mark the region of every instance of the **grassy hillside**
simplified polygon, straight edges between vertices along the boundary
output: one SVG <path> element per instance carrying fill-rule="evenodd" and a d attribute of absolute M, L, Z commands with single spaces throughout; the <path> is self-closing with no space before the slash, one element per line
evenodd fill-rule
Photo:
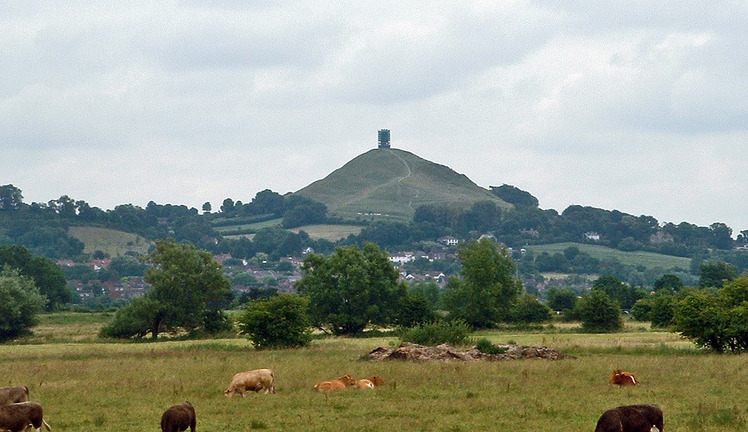
<path fill-rule="evenodd" d="M 317 225 L 309 225 L 291 229 L 292 232 L 297 233 L 302 230 L 306 232 L 312 239 L 323 239 L 333 242 L 347 237 L 352 234 L 357 236 L 363 228 L 362 226 L 354 225 L 335 225 L 319 224 Z"/>
<path fill-rule="evenodd" d="M 367 339 L 335 338 L 316 340 L 306 349 L 255 351 L 244 338 L 150 343 L 112 343 L 95 339 L 52 343 L 31 339 L 28 344 L 0 345 L 0 368 L 4 385 L 28 385 L 32 399 L 43 403 L 45 418 L 54 430 L 158 431 L 161 414 L 169 406 L 189 400 L 197 411 L 197 430 L 278 431 L 484 431 L 493 430 L 563 432 L 592 430 L 604 410 L 623 404 L 656 403 L 663 409 L 667 431 L 744 432 L 748 421 L 748 398 L 743 383 L 748 382 L 748 369 L 742 356 L 702 354 L 675 334 L 631 327 L 624 333 L 600 335 L 578 333 L 571 329 L 519 333 L 494 331 L 478 334 L 496 343 L 516 342 L 529 345 L 545 345 L 576 356 L 562 361 L 526 360 L 496 362 L 444 363 L 394 361 L 375 363 L 355 359 L 379 346 L 390 347 L 398 342 L 392 336 Z M 275 371 L 277 395 L 249 394 L 245 397 L 224 398 L 223 392 L 235 372 L 266 367 Z M 381 388 L 369 391 L 348 390 L 324 395 L 312 391 L 313 383 L 346 374 L 361 378 L 379 374 L 387 383 Z M 608 376 L 617 367 L 637 374 L 640 386 L 620 388 L 607 384 Z M 46 331 L 74 335 L 79 331 L 60 328 L 74 326 L 73 316 L 60 320 L 45 320 Z M 88 330 L 92 320 L 82 322 Z"/>
<path fill-rule="evenodd" d="M 615 258 L 619 260 L 622 264 L 634 266 L 642 265 L 647 268 L 660 267 L 668 270 L 674 268 L 680 268 L 686 270 L 690 269 L 691 258 L 678 257 L 650 252 L 637 251 L 635 252 L 626 252 L 603 246 L 586 244 L 572 243 L 571 242 L 542 245 L 530 245 L 525 248 L 531 251 L 537 255 L 546 252 L 550 254 L 561 253 L 570 246 L 578 247 L 580 251 L 585 252 L 594 258 L 602 260 Z"/>
<path fill-rule="evenodd" d="M 107 253 L 111 256 L 123 255 L 127 252 L 134 252 L 138 254 L 147 254 L 148 250 L 154 243 L 136 234 L 105 228 L 97 227 L 75 226 L 69 228 L 69 235 L 76 238 L 85 244 L 84 252 L 88 253 L 92 253 L 98 250 Z"/>
<path fill-rule="evenodd" d="M 487 190 L 478 186 L 465 176 L 457 173 L 445 166 L 432 163 L 406 151 L 394 149 L 374 149 L 355 158 L 323 179 L 319 180 L 295 193 L 326 204 L 330 214 L 350 219 L 374 217 L 404 220 L 411 219 L 416 208 L 424 204 L 447 203 L 455 203 L 468 207 L 478 201 L 492 201 L 504 209 L 511 206 Z"/>

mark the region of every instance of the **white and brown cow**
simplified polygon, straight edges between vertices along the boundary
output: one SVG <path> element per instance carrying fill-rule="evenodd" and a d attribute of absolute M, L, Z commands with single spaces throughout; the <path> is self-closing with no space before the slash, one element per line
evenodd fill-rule
<path fill-rule="evenodd" d="M 258 392 L 263 389 L 265 394 L 275 394 L 275 384 L 273 371 L 269 369 L 258 369 L 245 372 L 241 372 L 234 375 L 228 387 L 224 393 L 226 397 L 232 397 L 234 393 L 240 393 L 242 397 L 245 397 L 245 391 L 251 391 Z"/>
<path fill-rule="evenodd" d="M 41 404 L 34 402 L 27 401 L 23 402 L 0 406 L 0 431 L 18 432 L 26 430 L 30 425 L 38 432 L 41 430 L 42 425 L 50 432 L 51 428 L 43 418 L 43 410 Z"/>
<path fill-rule="evenodd" d="M 361 379 L 357 381 L 354 386 L 354 389 L 360 390 L 361 389 L 373 389 L 376 387 L 381 386 L 385 384 L 384 380 L 379 376 L 373 376 L 373 377 Z"/>
<path fill-rule="evenodd" d="M 609 379 L 610 384 L 623 385 L 638 385 L 639 383 L 636 377 L 633 373 L 623 371 L 619 369 L 615 369 L 612 373 Z"/>

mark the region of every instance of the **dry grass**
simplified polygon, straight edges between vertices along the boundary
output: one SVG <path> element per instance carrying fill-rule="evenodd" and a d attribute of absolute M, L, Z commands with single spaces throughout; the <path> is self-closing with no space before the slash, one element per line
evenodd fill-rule
<path fill-rule="evenodd" d="M 674 351 L 660 349 L 662 344 L 681 347 L 678 335 L 644 330 L 612 335 L 593 335 L 570 333 L 512 333 L 488 332 L 479 334 L 498 342 L 514 341 L 524 344 L 543 344 L 562 350 L 573 349 L 577 358 L 558 361 L 529 360 L 506 362 L 444 363 L 366 362 L 355 359 L 378 346 L 394 345 L 394 338 L 352 339 L 342 338 L 315 340 L 309 349 L 256 351 L 243 339 L 146 343 L 63 343 L 28 345 L 0 345 L 0 385 L 23 384 L 30 386 L 32 399 L 42 401 L 47 419 L 55 430 L 110 430 L 157 431 L 161 413 L 170 405 L 189 400 L 197 408 L 198 430 L 351 431 L 467 431 L 490 430 L 545 431 L 593 430 L 598 416 L 609 407 L 633 403 L 658 403 L 665 413 L 666 431 L 744 431 L 748 426 L 748 374 L 744 356 L 705 355 L 686 345 Z M 274 368 L 277 379 L 277 395 L 250 394 L 245 398 L 224 399 L 222 392 L 235 372 L 262 367 Z M 346 391 L 325 396 L 311 391 L 313 383 L 349 373 L 357 377 L 381 375 L 388 384 L 374 391 Z M 611 387 L 606 378 L 615 367 L 636 373 L 642 384 L 633 388 Z M 67 319 L 61 327 L 72 325 Z"/>

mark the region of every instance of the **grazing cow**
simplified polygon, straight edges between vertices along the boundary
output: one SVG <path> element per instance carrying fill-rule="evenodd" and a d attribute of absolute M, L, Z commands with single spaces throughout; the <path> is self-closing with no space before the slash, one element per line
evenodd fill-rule
<path fill-rule="evenodd" d="M 15 387 L 4 387 L 0 388 L 0 405 L 5 405 L 9 404 L 22 402 L 29 401 L 29 391 L 28 387 L 24 386 L 17 386 Z"/>
<path fill-rule="evenodd" d="M 611 384 L 624 385 L 636 385 L 639 383 L 634 374 L 620 370 L 621 369 L 615 369 L 611 375 L 609 381 Z"/>
<path fill-rule="evenodd" d="M 234 375 L 228 387 L 224 393 L 226 397 L 232 397 L 234 393 L 238 392 L 245 398 L 245 391 L 251 391 L 258 392 L 264 389 L 265 394 L 275 394 L 274 375 L 271 369 L 259 369 L 238 373 Z"/>
<path fill-rule="evenodd" d="M 317 383 L 313 387 L 313 389 L 320 392 L 327 392 L 332 391 L 343 390 L 352 387 L 356 384 L 356 380 L 350 375 L 346 375 L 336 379 Z"/>
<path fill-rule="evenodd" d="M 163 413 L 161 420 L 161 428 L 162 432 L 180 432 L 185 431 L 189 426 L 191 432 L 195 432 L 196 428 L 196 414 L 193 406 L 187 400 L 185 403 L 172 406 Z"/>
<path fill-rule="evenodd" d="M 51 428 L 43 418 L 43 410 L 41 404 L 34 402 L 24 401 L 26 402 L 16 403 L 0 406 L 0 430 L 4 431 L 17 432 L 26 430 L 29 426 L 33 426 L 37 432 L 41 430 L 42 425 L 50 432 Z"/>
<path fill-rule="evenodd" d="M 384 385 L 385 383 L 381 377 L 377 376 L 372 377 L 358 380 L 354 386 L 354 389 L 372 389 L 378 386 Z"/>
<path fill-rule="evenodd" d="M 596 426 L 595 432 L 663 432 L 663 414 L 660 408 L 655 405 L 630 405 L 628 406 L 621 406 L 605 411 L 599 419 Z"/>

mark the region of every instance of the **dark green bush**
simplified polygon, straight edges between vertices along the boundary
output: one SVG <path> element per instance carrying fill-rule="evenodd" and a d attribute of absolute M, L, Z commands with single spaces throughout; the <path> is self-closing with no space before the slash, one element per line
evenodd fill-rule
<path fill-rule="evenodd" d="M 299 347 L 308 345 L 311 340 L 310 322 L 306 312 L 310 301 L 306 298 L 297 295 L 281 294 L 270 298 L 254 301 L 248 304 L 244 313 L 238 320 L 241 334 L 246 334 L 256 348 L 261 349 L 270 348 Z"/>

